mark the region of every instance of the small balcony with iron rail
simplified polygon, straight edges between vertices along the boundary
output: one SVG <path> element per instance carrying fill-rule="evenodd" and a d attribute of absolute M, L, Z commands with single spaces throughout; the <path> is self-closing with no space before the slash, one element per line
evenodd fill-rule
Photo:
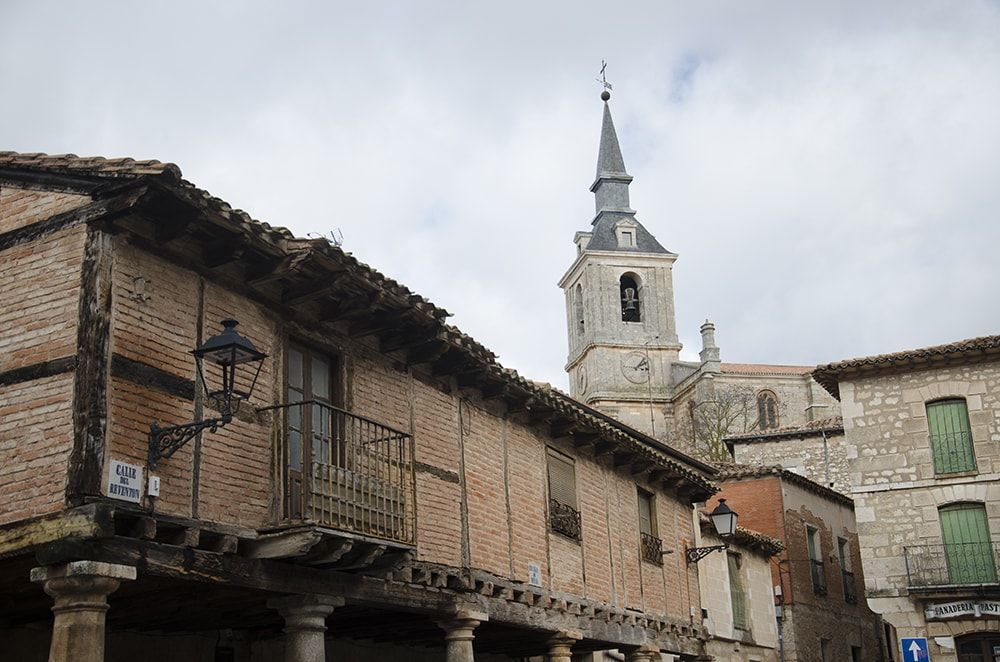
<path fill-rule="evenodd" d="M 321 401 L 311 400 L 269 407 L 275 416 L 278 446 L 283 462 L 283 522 L 274 529 L 274 534 L 287 536 L 290 530 L 316 538 L 316 542 L 302 558 L 305 563 L 343 570 L 390 566 L 412 556 L 415 542 L 415 494 L 413 438 L 410 434 Z"/>
<path fill-rule="evenodd" d="M 992 587 L 1000 591 L 997 568 L 1000 560 L 1000 542 L 975 542 L 971 543 L 936 544 L 904 547 L 904 554 L 909 590 L 943 592 L 955 589 L 959 592 L 972 587 Z"/>

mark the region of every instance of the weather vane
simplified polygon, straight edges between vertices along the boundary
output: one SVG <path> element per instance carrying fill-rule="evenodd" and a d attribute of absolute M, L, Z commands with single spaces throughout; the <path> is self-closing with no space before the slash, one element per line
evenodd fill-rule
<path fill-rule="evenodd" d="M 602 91 L 601 98 L 606 101 L 610 98 L 610 91 L 613 89 L 611 84 L 607 81 L 605 72 L 607 64 L 602 58 L 602 66 L 600 70 L 601 77 L 595 80 L 603 85 L 604 90 Z"/>
<path fill-rule="evenodd" d="M 601 78 L 595 80 L 600 83 L 601 83 L 605 90 L 611 91 L 613 88 L 611 84 L 607 81 L 605 73 L 607 64 L 603 59 L 602 62 L 602 66 L 600 70 Z"/>

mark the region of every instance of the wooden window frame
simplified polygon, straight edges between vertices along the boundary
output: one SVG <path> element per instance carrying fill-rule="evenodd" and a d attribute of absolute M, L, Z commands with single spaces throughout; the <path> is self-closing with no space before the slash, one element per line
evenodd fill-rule
<path fill-rule="evenodd" d="M 928 441 L 931 453 L 935 476 L 952 476 L 958 474 L 969 474 L 978 472 L 978 466 L 967 401 L 965 397 L 949 397 L 926 402 L 925 407 L 928 429 Z M 952 428 L 949 432 L 934 431 L 937 410 L 942 407 L 961 405 L 961 410 L 953 413 L 946 425 Z M 942 420 L 938 425 L 945 424 Z"/>
<path fill-rule="evenodd" d="M 302 401 L 318 400 L 341 408 L 346 397 L 342 354 L 290 338 L 285 341 L 282 377 L 282 400 L 285 405 L 293 404 L 290 395 L 292 388 L 290 381 L 291 353 L 297 350 L 302 356 Z M 291 467 L 290 422 L 293 415 L 292 409 L 287 409 L 283 423 L 282 446 L 280 458 L 284 489 L 282 511 L 285 517 L 295 518 L 304 516 L 305 500 L 312 473 L 312 442 L 311 425 L 302 409 L 298 411 L 300 430 L 299 465 Z M 312 392 L 312 363 L 315 356 L 319 356 L 327 361 L 329 370 L 328 381 L 329 394 L 327 398 L 317 397 Z"/>

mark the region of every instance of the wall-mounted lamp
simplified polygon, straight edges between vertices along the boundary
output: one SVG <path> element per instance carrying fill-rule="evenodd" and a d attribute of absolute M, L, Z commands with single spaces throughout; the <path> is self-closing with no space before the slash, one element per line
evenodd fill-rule
<path fill-rule="evenodd" d="M 154 469 L 161 458 L 168 458 L 200 432 L 208 428 L 213 432 L 231 421 L 242 401 L 248 399 L 252 393 L 263 364 L 266 354 L 257 350 L 250 340 L 235 331 L 238 321 L 231 319 L 221 321 L 224 331 L 210 338 L 202 345 L 191 352 L 195 358 L 200 386 L 214 403 L 220 413 L 219 417 L 175 426 L 161 427 L 154 421 L 151 425 L 149 436 L 148 464 L 150 469 Z M 244 393 L 235 389 L 236 366 L 240 365 L 258 363 L 248 392 Z M 206 379 L 203 363 L 205 359 L 218 366 L 221 373 L 219 388 L 212 391 Z"/>
<path fill-rule="evenodd" d="M 685 550 L 686 559 L 689 564 L 698 562 L 713 551 L 724 550 L 729 547 L 728 541 L 736 535 L 738 514 L 727 506 L 725 499 L 720 499 L 718 505 L 710 514 L 710 518 L 716 530 L 718 537 L 723 540 L 723 544 L 713 546 L 689 548 Z"/>

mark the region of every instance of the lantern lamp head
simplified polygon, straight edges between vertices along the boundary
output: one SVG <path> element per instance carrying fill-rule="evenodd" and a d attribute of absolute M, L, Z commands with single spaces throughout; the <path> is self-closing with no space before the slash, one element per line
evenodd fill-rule
<path fill-rule="evenodd" d="M 224 366 L 241 364 L 252 361 L 260 361 L 266 358 L 266 354 L 257 350 L 251 341 L 236 331 L 237 321 L 231 318 L 220 321 L 225 330 L 212 337 L 192 352 L 198 360 L 206 358 L 217 364 Z"/>
<path fill-rule="evenodd" d="M 724 540 L 730 539 L 736 535 L 738 514 L 727 506 L 726 499 L 720 499 L 718 506 L 709 514 L 718 535 Z"/>
<path fill-rule="evenodd" d="M 215 402 L 217 407 L 225 417 L 238 411 L 240 402 L 249 398 L 257 381 L 266 354 L 258 350 L 250 340 L 236 331 L 237 321 L 230 318 L 221 321 L 224 331 L 212 337 L 192 352 L 195 357 L 201 383 L 209 398 Z M 235 391 L 236 366 L 253 362 L 259 363 L 248 392 Z M 211 363 L 219 366 L 221 370 L 221 388 L 213 389 L 208 386 L 202 364 L 206 359 Z"/>

